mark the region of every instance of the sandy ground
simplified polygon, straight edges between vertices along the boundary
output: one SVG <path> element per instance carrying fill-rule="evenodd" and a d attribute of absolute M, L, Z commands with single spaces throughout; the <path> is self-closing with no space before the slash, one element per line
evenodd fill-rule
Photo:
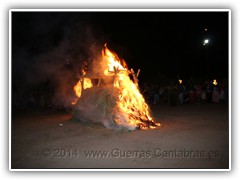
<path fill-rule="evenodd" d="M 12 169 L 40 169 L 49 168 L 189 168 L 202 168 L 225 169 L 229 168 L 229 131 L 228 106 L 225 104 L 206 104 L 204 105 L 185 105 L 173 107 L 165 105 L 160 105 L 151 107 L 155 119 L 163 125 L 159 128 L 154 130 L 119 131 L 107 129 L 101 124 L 86 123 L 82 123 L 70 120 L 72 115 L 63 111 L 43 110 L 31 111 L 13 116 L 12 120 L 11 163 Z"/>

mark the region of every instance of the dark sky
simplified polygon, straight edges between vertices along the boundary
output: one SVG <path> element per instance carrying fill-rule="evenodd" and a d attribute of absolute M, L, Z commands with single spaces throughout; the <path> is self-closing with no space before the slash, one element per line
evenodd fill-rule
<path fill-rule="evenodd" d="M 62 69 L 66 66 L 60 67 L 54 65 L 59 64 L 64 64 L 66 59 L 70 59 L 70 64 L 66 68 L 75 71 L 71 66 L 84 59 L 88 58 L 88 49 L 94 44 L 101 46 L 107 42 L 110 49 L 114 51 L 121 57 L 125 59 L 129 67 L 137 68 L 141 68 L 140 78 L 147 80 L 153 78 L 161 80 L 161 77 L 175 77 L 178 75 L 185 77 L 207 77 L 208 73 L 212 77 L 227 77 L 228 73 L 228 12 L 13 12 L 12 17 L 12 66 L 13 82 L 24 81 L 31 76 L 39 77 L 36 67 L 41 66 L 43 61 L 43 67 L 49 66 L 51 69 L 58 68 Z M 205 38 L 209 38 L 209 43 L 207 47 L 202 45 Z M 54 71 L 47 71 L 45 78 L 50 78 Z"/>

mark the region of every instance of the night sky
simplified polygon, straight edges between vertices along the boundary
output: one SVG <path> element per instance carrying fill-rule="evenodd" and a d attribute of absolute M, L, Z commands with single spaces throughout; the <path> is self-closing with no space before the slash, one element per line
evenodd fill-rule
<path fill-rule="evenodd" d="M 216 77 L 227 78 L 228 74 L 228 12 L 12 12 L 12 76 L 13 88 L 18 89 L 23 86 L 29 86 L 29 84 L 46 83 L 52 83 L 50 79 L 68 76 L 66 82 L 74 76 L 80 68 L 76 66 L 83 61 L 90 58 L 89 51 L 93 46 L 103 47 L 104 43 L 108 43 L 109 49 L 113 50 L 122 58 L 124 58 L 130 68 L 141 69 L 140 80 L 148 82 L 156 81 L 160 82 L 163 77 L 173 78 L 178 75 L 187 78 L 191 77 L 200 78 L 211 78 Z M 205 38 L 209 39 L 207 46 L 202 45 Z"/>

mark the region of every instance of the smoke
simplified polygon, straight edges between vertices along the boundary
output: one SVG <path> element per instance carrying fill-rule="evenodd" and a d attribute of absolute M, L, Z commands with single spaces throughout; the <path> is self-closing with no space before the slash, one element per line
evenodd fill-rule
<path fill-rule="evenodd" d="M 77 76 L 81 73 L 82 67 L 86 64 L 90 64 L 96 56 L 92 50 L 95 49 L 96 43 L 92 41 L 86 42 L 85 38 L 90 40 L 89 35 L 82 34 L 84 38 L 84 42 L 82 37 L 77 38 L 74 40 L 81 43 L 73 43 L 69 39 L 65 39 L 60 43 L 58 47 L 47 53 L 37 56 L 34 60 L 34 64 L 31 72 L 27 75 L 29 83 L 40 83 L 49 82 L 52 87 L 53 91 L 52 103 L 56 106 L 62 106 L 66 107 L 71 104 L 74 97 L 73 86 L 78 80 Z M 32 73 L 36 76 L 31 76 Z"/>
<path fill-rule="evenodd" d="M 89 15 L 83 15 L 79 17 L 79 14 L 55 13 L 13 13 L 13 42 L 12 54 L 13 94 L 13 100 L 17 107 L 21 107 L 24 103 L 27 107 L 32 98 L 34 100 L 35 104 L 45 106 L 49 104 L 61 107 L 68 107 L 71 103 L 74 97 L 73 86 L 78 80 L 77 76 L 81 71 L 83 64 L 91 64 L 92 61 L 98 57 L 101 52 L 99 47 L 103 45 L 102 38 L 96 38 L 97 34 L 92 25 L 87 23 L 89 20 Z M 39 103 L 43 100 L 43 104 Z"/>

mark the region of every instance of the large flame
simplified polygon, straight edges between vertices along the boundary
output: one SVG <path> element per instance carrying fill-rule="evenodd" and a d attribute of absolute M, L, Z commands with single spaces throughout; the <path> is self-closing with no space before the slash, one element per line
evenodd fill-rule
<path fill-rule="evenodd" d="M 150 111 L 148 106 L 140 92 L 137 85 L 130 79 L 129 75 L 129 71 L 121 65 L 121 61 L 116 54 L 111 51 L 105 46 L 102 52 L 103 60 L 106 60 L 108 64 L 108 70 L 107 68 L 103 74 L 108 75 L 111 73 L 115 73 L 114 86 L 119 94 L 119 99 L 117 102 L 117 106 L 119 107 L 119 111 L 116 115 L 115 120 L 117 124 L 126 126 L 125 124 L 142 129 L 146 129 L 153 128 L 160 126 L 160 123 L 154 123 L 152 116 L 150 115 Z"/>
<path fill-rule="evenodd" d="M 114 114 L 114 120 L 117 125 L 125 127 L 129 129 L 153 129 L 161 125 L 159 123 L 155 123 L 151 115 L 149 107 L 145 101 L 144 97 L 142 95 L 139 90 L 137 82 L 133 82 L 130 78 L 130 75 L 135 76 L 133 70 L 129 71 L 124 60 L 120 60 L 118 56 L 113 52 L 108 49 L 106 45 L 102 51 L 102 63 L 106 65 L 106 68 L 103 72 L 105 76 L 114 76 L 113 89 L 113 93 L 117 95 L 116 107 L 114 109 L 115 113 Z M 74 86 L 74 90 L 79 99 L 81 96 L 81 91 L 82 89 L 80 79 L 79 82 Z M 91 79 L 83 78 L 83 89 L 90 88 L 92 87 Z M 74 104 L 78 101 L 76 100 L 71 104 Z"/>

